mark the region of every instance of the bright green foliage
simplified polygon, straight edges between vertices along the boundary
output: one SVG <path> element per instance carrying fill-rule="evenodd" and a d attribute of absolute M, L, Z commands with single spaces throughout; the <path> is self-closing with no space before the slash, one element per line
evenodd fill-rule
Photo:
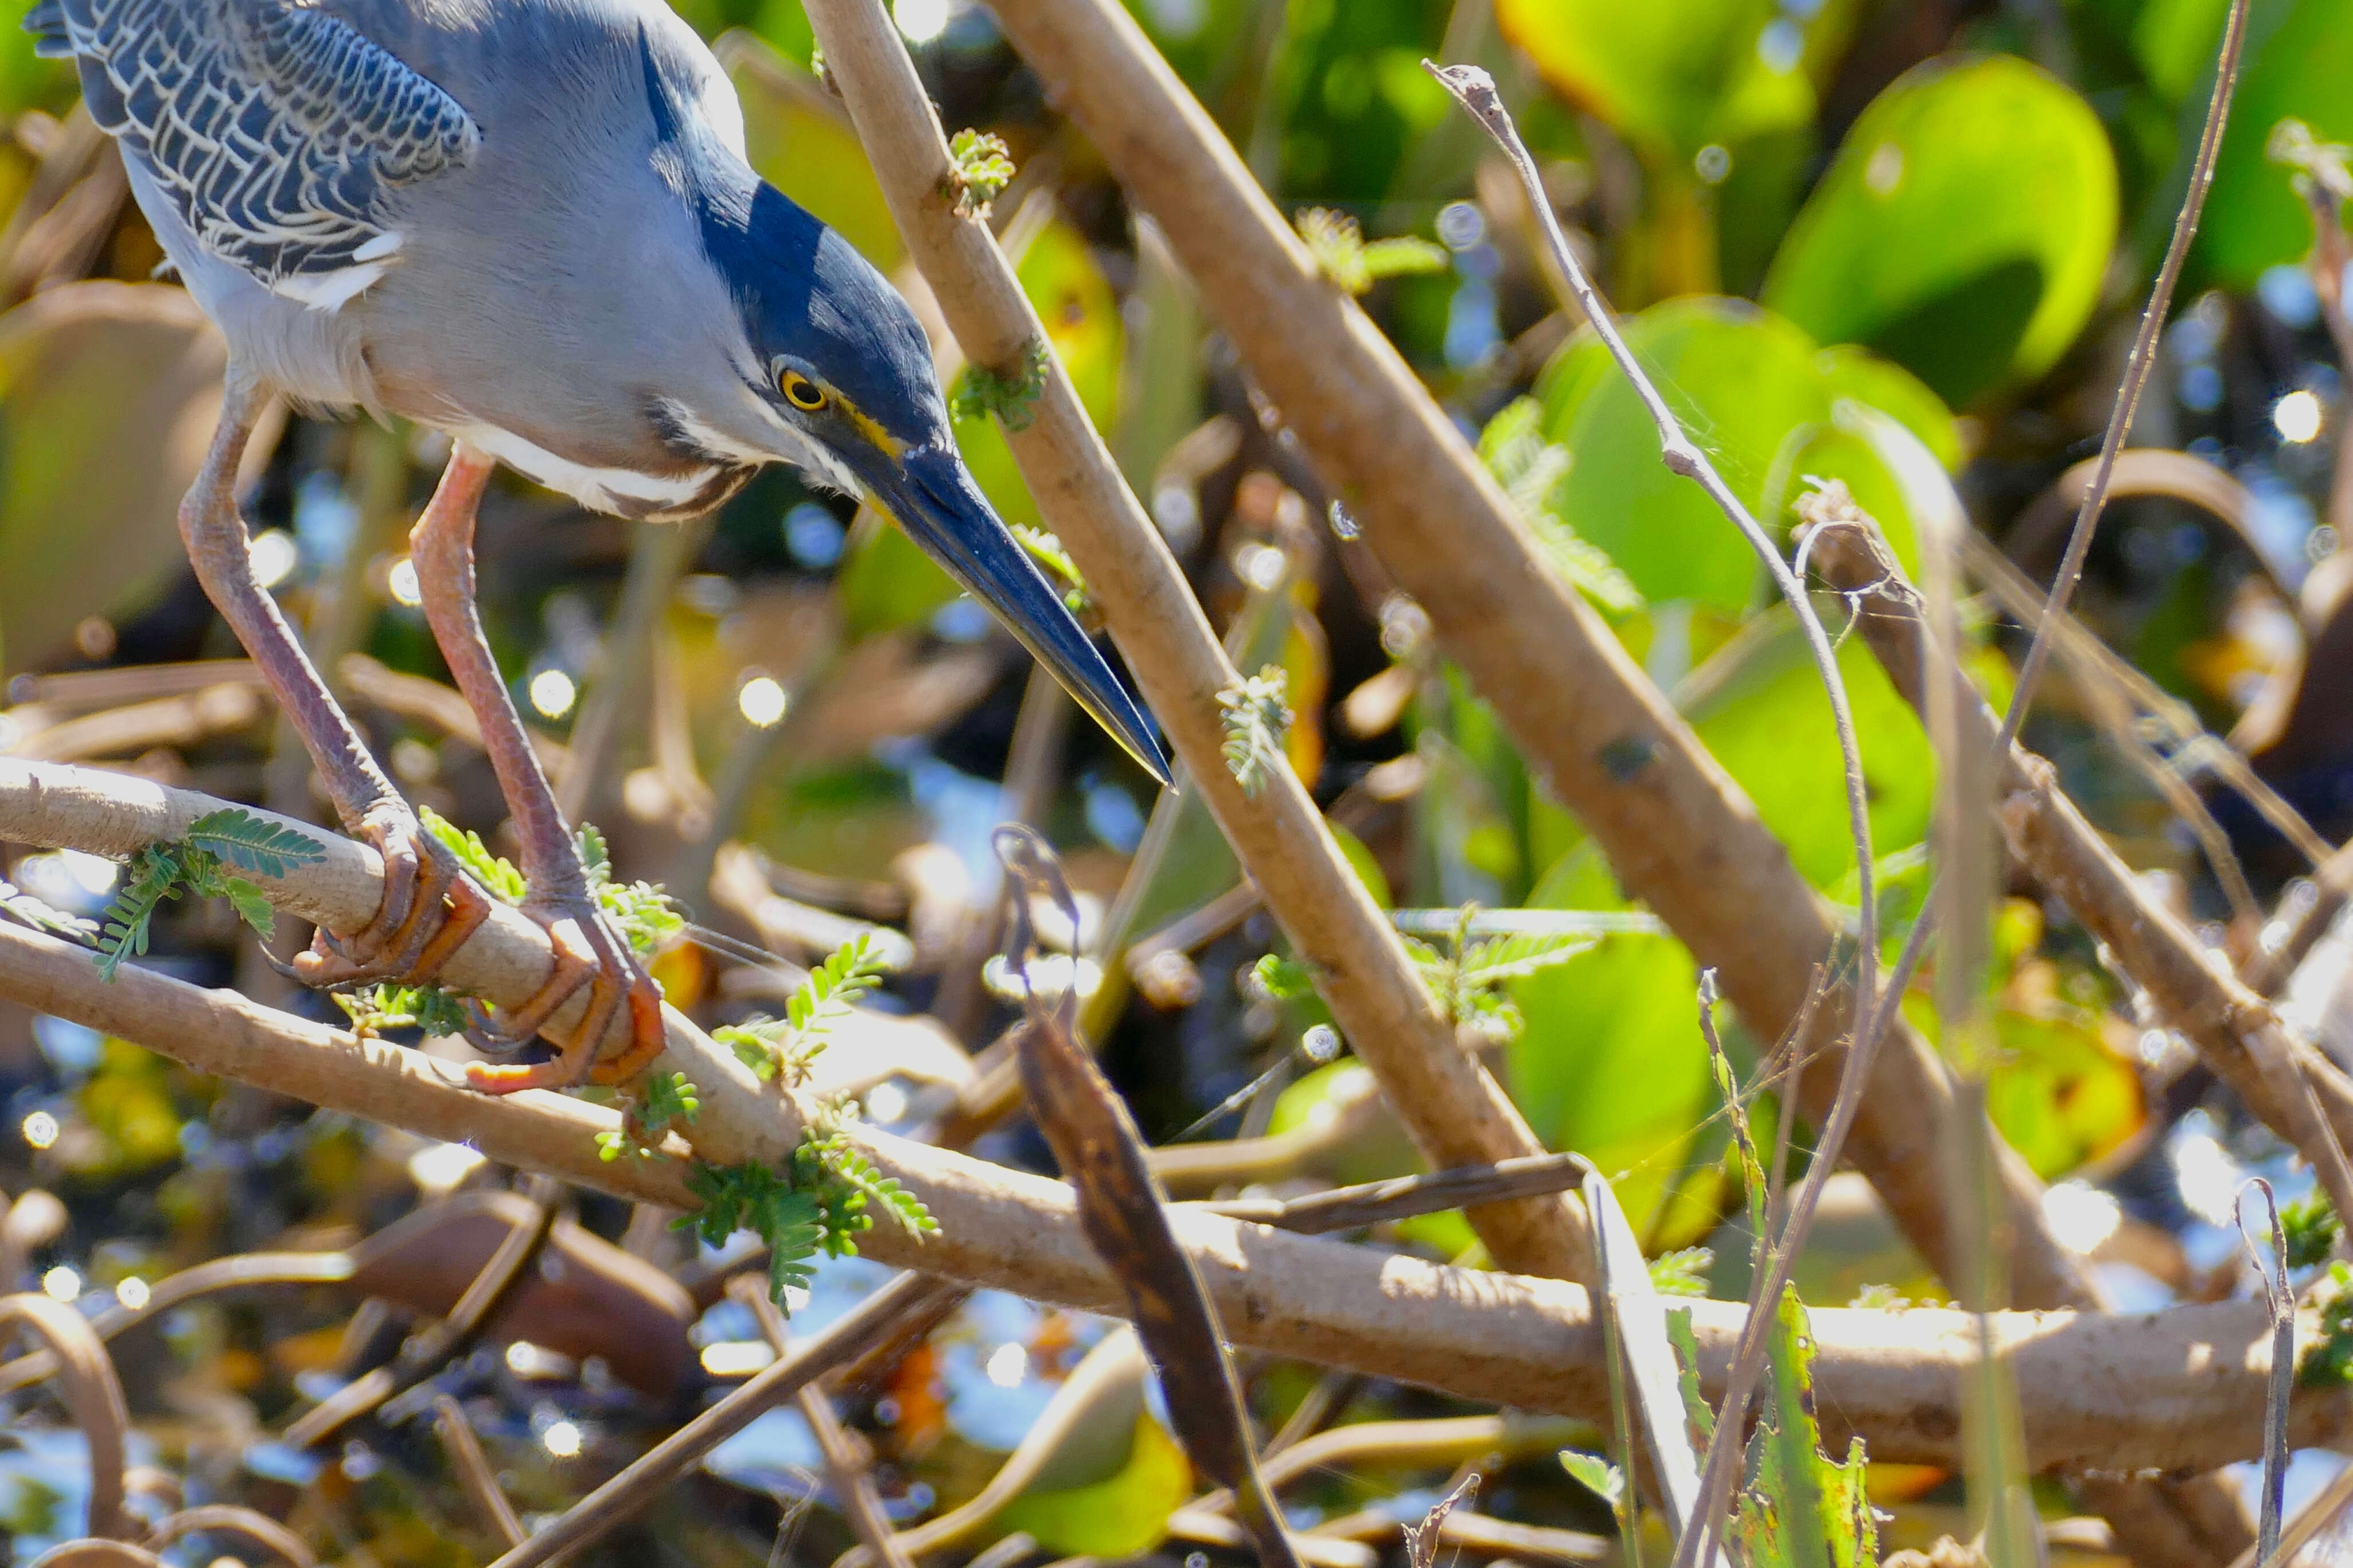
<path fill-rule="evenodd" d="M 0 879 L 0 914 L 5 914 L 33 929 L 86 942 L 99 935 L 99 925 L 88 920 L 70 915 L 24 891 Z"/>
<path fill-rule="evenodd" d="M 1910 369 L 1948 403 L 1958 406 L 2001 384 L 2042 374 L 2072 344 L 2097 303 L 2118 225 L 2117 174 L 2107 134 L 2091 107 L 2072 89 L 2021 58 L 1996 56 L 1934 60 L 1895 81 L 1864 110 L 1786 236 L 1764 284 L 1763 301 L 1823 343 L 1863 343 Z"/>
<path fill-rule="evenodd" d="M 675 1122 L 691 1122 L 699 1112 L 699 1092 L 683 1072 L 649 1074 L 638 1087 L 638 1099 L 619 1128 L 598 1134 L 599 1158 L 609 1163 L 626 1154 L 639 1158 L 649 1157 L 658 1150 L 663 1132 Z"/>
<path fill-rule="evenodd" d="M 355 993 L 332 993 L 333 999 L 352 1021 L 353 1031 L 364 1037 L 392 1028 L 417 1027 L 428 1037 L 461 1036 L 470 1023 L 463 1004 L 449 993 L 431 984 L 406 986 L 381 984 Z"/>
<path fill-rule="evenodd" d="M 1610 124 L 1667 176 L 1690 180 L 1690 159 L 1707 142 L 1734 143 L 1749 137 L 1805 125 L 1812 117 L 1815 97 L 1805 70 L 1767 63 L 1759 36 L 1777 17 L 1819 14 L 1779 11 L 1767 0 L 1655 0 L 1638 5 L 1613 0 L 1500 0 L 1493 15 L 1506 39 L 1525 51 L 1555 89 Z M 1838 6 L 1821 18 L 1833 37 L 1840 27 Z"/>
<path fill-rule="evenodd" d="M 806 1289 L 815 1278 L 808 1265 L 826 1243 L 828 1229 L 814 1196 L 795 1189 L 789 1180 L 765 1166 L 749 1163 L 722 1168 L 697 1163 L 688 1173 L 689 1189 L 702 1202 L 699 1211 L 672 1223 L 675 1228 L 694 1231 L 705 1244 L 717 1247 L 737 1232 L 747 1230 L 758 1235 L 770 1248 L 769 1271 L 772 1296 L 781 1303 L 787 1289 Z"/>
<path fill-rule="evenodd" d="M 1870 1568 L 1878 1562 L 1876 1523 L 1865 1492 L 1865 1467 L 1862 1440 L 1854 1438 L 1843 1463 L 1821 1454 L 1810 1379 L 1814 1346 L 1805 1310 L 1791 1286 L 1780 1300 L 1770 1347 L 1771 1396 L 1749 1443 L 1746 1484 L 1736 1502 L 1728 1534 L 1750 1568 Z"/>
<path fill-rule="evenodd" d="M 1432 242 L 1413 237 L 1399 237 L 1366 242 L 1354 216 L 1317 206 L 1301 211 L 1294 222 L 1320 275 L 1347 294 L 1359 297 L 1368 291 L 1375 281 L 1387 277 L 1440 272 L 1450 265 L 1446 250 Z"/>
<path fill-rule="evenodd" d="M 1791 321 L 1744 300 L 1697 296 L 1670 300 L 1624 320 L 1625 337 L 1693 438 L 1704 447 L 1729 489 L 1769 528 L 1782 528 L 1802 473 L 1845 479 L 1901 546 L 1914 531 L 1883 460 L 1836 424 L 1842 401 L 1878 408 L 1914 431 L 1934 453 L 1957 454 L 1952 418 L 1933 393 L 1903 369 L 1854 349 L 1830 350 Z M 1746 542 L 1699 488 L 1663 467 L 1653 417 L 1596 334 L 1580 331 L 1556 353 L 1537 383 L 1543 440 L 1576 456 L 1543 491 L 1549 511 L 1577 536 L 1603 552 L 1650 605 L 1692 602 L 1736 618 L 1749 612 L 1766 588 L 1762 568 Z M 1514 434 L 1514 416 L 1497 438 Z"/>
<path fill-rule="evenodd" d="M 1288 766 L 1283 742 L 1293 719 L 1287 701 L 1287 677 L 1280 667 L 1267 664 L 1254 676 L 1246 676 L 1217 695 L 1226 733 L 1222 752 L 1228 769 L 1247 796 L 1255 798 L 1264 787 L 1271 770 Z"/>
<path fill-rule="evenodd" d="M 605 838 L 593 825 L 583 823 L 575 832 L 575 846 L 592 892 L 602 910 L 637 953 L 650 956 L 684 931 L 686 921 L 676 904 L 659 884 L 641 881 L 623 884 L 614 879 Z"/>
<path fill-rule="evenodd" d="M 702 1209 L 673 1223 L 675 1228 L 695 1232 L 707 1245 L 719 1246 L 738 1230 L 751 1230 L 769 1245 L 771 1293 L 780 1303 L 787 1288 L 806 1288 L 813 1278 L 809 1261 L 820 1252 L 835 1258 L 856 1255 L 855 1235 L 871 1227 L 878 1208 L 915 1237 L 936 1233 L 939 1227 L 921 1201 L 892 1178 L 881 1177 L 847 1136 L 848 1113 L 837 1107 L 813 1118 L 785 1173 L 753 1163 L 723 1168 L 697 1163 L 689 1174 L 689 1186 L 702 1202 Z"/>
<path fill-rule="evenodd" d="M 182 843 L 209 853 L 226 864 L 250 874 L 280 879 L 296 868 L 315 863 L 323 858 L 324 849 L 315 839 L 288 825 L 269 823 L 242 809 L 231 807 L 210 813 L 191 823 Z"/>
<path fill-rule="evenodd" d="M 1000 136 L 967 128 L 955 132 L 948 144 L 954 166 L 949 179 L 957 215 L 970 218 L 987 218 L 993 200 L 1011 183 L 1017 170 L 1008 145 Z"/>
<path fill-rule="evenodd" d="M 1295 961 L 1270 953 L 1259 960 L 1252 972 L 1254 982 L 1271 1000 L 1282 1001 L 1303 999 L 1315 994 L 1313 977 L 1306 966 Z"/>
<path fill-rule="evenodd" d="M 1016 539 L 1052 581 L 1061 585 L 1063 603 L 1075 616 L 1085 616 L 1092 610 L 1093 603 L 1082 573 L 1057 535 L 1051 531 L 1016 522 L 1009 527 Z"/>
<path fill-rule="evenodd" d="M 1706 1402 L 1698 1379 L 1699 1356 L 1689 1308 L 1675 1308 L 1665 1312 L 1667 1334 L 1677 1361 L 1680 1390 L 1694 1450 L 1704 1454 L 1713 1440 L 1715 1427 L 1714 1412 Z"/>
<path fill-rule="evenodd" d="M 947 398 L 951 414 L 956 419 L 979 419 L 994 415 L 1008 430 L 1025 430 L 1034 418 L 1034 404 L 1043 391 L 1049 362 L 1046 347 L 1033 339 L 1013 373 L 1001 374 L 976 364 L 967 364 L 958 376 Z"/>
<path fill-rule="evenodd" d="M 2276 126 L 2288 118 L 2304 121 L 2316 143 L 2353 142 L 2353 99 L 2343 89 L 2353 73 L 2353 35 L 2342 0 L 2280 0 L 2257 10 L 2250 21 L 2247 51 L 2184 291 L 2203 286 L 2249 289 L 2271 266 L 2301 262 L 2315 241 L 2309 212 L 2281 171 L 2270 165 L 2270 142 Z M 2177 3 L 2147 9 L 2201 12 L 2183 32 L 2186 92 L 2179 106 L 2175 153 L 2185 161 L 2197 138 L 2226 5 L 2218 0 L 2198 5 Z M 2168 219 L 2178 185 L 2158 198 Z M 2144 242 L 2144 254 L 2154 255 L 2156 247 Z"/>
<path fill-rule="evenodd" d="M 1607 1503 L 1615 1510 L 1620 1507 L 1624 1492 L 1623 1472 L 1601 1457 L 1565 1448 L 1557 1456 L 1570 1476 Z"/>
<path fill-rule="evenodd" d="M 2313 1289 L 2310 1300 L 2319 1313 L 2320 1336 L 2304 1353 L 2297 1368 L 2297 1381 L 2306 1387 L 2329 1387 L 2353 1383 L 2353 1271 L 2343 1260 L 2332 1263 L 2326 1277 Z"/>
<path fill-rule="evenodd" d="M 1082 1484 L 1057 1487 L 1037 1486 L 1013 1500 L 993 1522 L 992 1528 L 1029 1535 L 1046 1552 L 1113 1560 L 1132 1558 L 1149 1552 L 1166 1539 L 1166 1517 L 1193 1494 L 1193 1469 L 1183 1450 L 1150 1413 L 1138 1414 L 1125 1462 L 1108 1475 Z"/>
<path fill-rule="evenodd" d="M 1705 1297 L 1708 1287 L 1707 1276 L 1714 1264 L 1714 1252 L 1706 1247 L 1694 1247 L 1664 1252 L 1649 1262 L 1649 1272 L 1652 1289 L 1662 1295 Z"/>
<path fill-rule="evenodd" d="M 1554 493 L 1571 466 L 1567 448 L 1546 440 L 1541 426 L 1544 406 L 1532 397 L 1517 398 L 1495 415 L 1481 436 L 1480 455 L 1564 576 L 1593 605 L 1616 619 L 1643 608 L 1644 598 L 1634 584 L 1601 549 L 1577 534 L 1553 503 Z"/>
<path fill-rule="evenodd" d="M 2324 1194 L 2316 1190 L 2303 1200 L 2283 1206 L 2279 1215 L 2285 1238 L 2287 1265 L 2292 1270 L 2311 1268 L 2327 1261 L 2341 1233 L 2341 1225 Z"/>
<path fill-rule="evenodd" d="M 805 1081 L 811 1063 L 828 1044 L 832 1030 L 851 1016 L 853 1005 L 880 984 L 889 971 L 871 933 L 857 933 L 807 975 L 788 1000 L 785 1020 L 757 1018 L 715 1030 L 713 1039 L 728 1047 L 765 1082 L 780 1077 L 789 1085 Z"/>
<path fill-rule="evenodd" d="M 266 940 L 274 929 L 273 910 L 259 889 L 234 873 L 237 869 L 276 879 L 323 857 L 323 848 L 306 836 L 287 826 L 269 823 L 233 806 L 197 818 L 179 840 L 143 847 L 130 858 L 121 889 L 106 910 L 98 942 L 101 976 L 111 981 L 123 959 L 146 952 L 154 915 L 164 902 L 185 896 L 227 898 L 240 917 Z"/>
<path fill-rule="evenodd" d="M 486 890 L 509 904 L 519 905 L 528 894 L 528 886 L 521 871 L 511 862 L 491 852 L 478 833 L 459 828 L 429 807 L 418 806 L 419 824 L 459 861 L 459 865 Z"/>
<path fill-rule="evenodd" d="M 1522 1013 L 1504 986 L 1566 963 L 1597 945 L 1598 937 L 1577 933 L 1512 934 L 1473 941 L 1467 936 L 1471 909 L 1464 908 L 1462 926 L 1451 941 L 1450 952 L 1411 935 L 1402 937 L 1408 952 L 1451 1023 L 1472 1026 L 1485 1037 L 1505 1044 L 1518 1037 L 1525 1026 Z"/>

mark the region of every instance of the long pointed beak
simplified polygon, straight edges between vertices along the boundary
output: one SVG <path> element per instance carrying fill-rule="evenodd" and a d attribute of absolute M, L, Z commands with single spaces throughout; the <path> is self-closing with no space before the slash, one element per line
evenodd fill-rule
<path fill-rule="evenodd" d="M 953 449 L 923 448 L 908 452 L 902 463 L 876 462 L 867 471 L 869 487 L 911 538 L 967 590 L 982 600 L 1082 708 L 1161 784 L 1169 782 L 1168 767 L 1147 719 L 1038 567 L 998 517 Z"/>

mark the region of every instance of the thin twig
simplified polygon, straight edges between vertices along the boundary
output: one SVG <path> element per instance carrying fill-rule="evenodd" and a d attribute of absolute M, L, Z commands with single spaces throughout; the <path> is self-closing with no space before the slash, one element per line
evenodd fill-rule
<path fill-rule="evenodd" d="M 1504 151 L 1517 171 L 1547 244 L 1591 325 L 1641 399 L 1657 429 L 1665 467 L 1697 482 L 1747 541 L 1799 621 L 1828 698 L 1840 749 L 1859 890 L 1854 956 L 1855 994 L 1866 1000 L 1877 995 L 1878 922 L 1867 785 L 1852 715 L 1834 647 L 1812 607 L 1810 598 L 1768 534 L 1723 480 L 1704 451 L 1693 441 L 1620 331 L 1609 305 L 1587 278 L 1559 226 L 1539 173 L 1485 71 L 1464 66 L 1440 68 L 1426 60 L 1423 68 L 1450 90 Z M 1729 1456 L 1737 1451 L 1750 1391 L 1763 1363 L 1767 1315 L 1757 1304 L 1778 1299 L 1810 1226 L 1815 1207 L 1860 1110 L 1879 1037 L 1876 1029 L 1856 1033 L 1846 1054 L 1831 1114 L 1822 1127 L 1808 1173 L 1752 1293 L 1749 1337 L 1756 1348 L 1735 1363 L 1732 1384 L 1710 1455 L 1710 1470 L 1728 1474 Z M 1704 1512 L 1699 1530 L 1684 1531 L 1675 1568 L 1696 1563 L 1712 1525 Z"/>
<path fill-rule="evenodd" d="M 899 1313 L 920 1310 L 932 1294 L 955 1287 L 924 1275 L 909 1273 L 892 1280 L 816 1335 L 774 1363 L 684 1426 L 578 1503 L 496 1561 L 491 1568 L 535 1568 L 596 1540 L 679 1483 L 716 1446 L 822 1374 L 854 1359 L 871 1343 L 890 1333 Z"/>
<path fill-rule="evenodd" d="M 2295 1296 L 2288 1279 L 2287 1245 L 2275 1197 L 2268 1180 L 2253 1176 L 2240 1189 L 2234 1207 L 2242 1243 L 2263 1285 L 2263 1298 L 2271 1324 L 2270 1374 L 2266 1406 L 2256 1561 L 2260 1568 L 2274 1565 L 2281 1535 L 2288 1447 L 2289 1405 L 2295 1375 L 2295 1334 L 2296 1315 Z M 2259 1191 L 2265 1205 L 2272 1241 L 2272 1262 L 2268 1268 L 2246 1226 L 2243 1203 L 2249 1188 Z"/>
<path fill-rule="evenodd" d="M 2250 0 L 2232 0 L 2217 64 L 2215 79 L 2189 183 L 2163 261 L 2142 315 L 2103 439 L 2097 460 L 2052 586 L 2043 616 L 2036 626 L 1994 746 L 1994 756 L 2005 757 L 2027 713 L 2060 625 L 2055 613 L 2065 610 L 2079 582 L 2121 450 L 2154 363 L 2174 289 L 2185 264 L 2212 180 L 2237 80 L 2247 25 Z"/>
<path fill-rule="evenodd" d="M 826 1390 L 814 1382 L 804 1385 L 796 1395 L 797 1406 L 818 1442 L 841 1510 L 860 1542 L 885 1568 L 914 1568 L 912 1558 L 899 1546 L 871 1472 L 871 1463 L 860 1441 L 843 1425 Z M 751 1310 L 771 1349 L 780 1359 L 790 1352 L 790 1336 L 786 1320 L 768 1290 L 765 1278 L 746 1272 L 730 1282 L 729 1296 Z"/>
<path fill-rule="evenodd" d="M 509 1551 L 522 1544 L 527 1536 L 505 1495 L 463 1409 L 455 1397 L 446 1393 L 436 1395 L 431 1406 L 436 1429 L 460 1487 L 480 1513 L 501 1548 Z"/>
<path fill-rule="evenodd" d="M 1455 1208 L 1567 1191 L 1578 1185 L 1592 1167 L 1582 1156 L 1570 1152 L 1504 1161 L 1491 1166 L 1467 1168 L 1342 1187 L 1292 1199 L 1243 1198 L 1207 1203 L 1198 1206 L 1233 1219 L 1313 1236 L 1359 1228 Z"/>

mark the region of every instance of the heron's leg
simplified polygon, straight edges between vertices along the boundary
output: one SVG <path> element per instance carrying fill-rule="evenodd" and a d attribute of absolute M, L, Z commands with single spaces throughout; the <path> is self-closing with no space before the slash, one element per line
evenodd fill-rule
<path fill-rule="evenodd" d="M 318 673 L 275 602 L 253 574 L 248 531 L 235 497 L 238 466 L 267 395 L 256 379 L 233 363 L 228 373 L 220 423 L 203 467 L 178 512 L 183 540 L 199 580 L 292 721 L 345 828 L 378 849 L 385 866 L 384 889 L 378 912 L 362 931 L 334 939 L 341 951 L 306 953 L 295 963 L 297 977 L 314 984 L 392 975 L 425 979 L 488 914 L 488 899 L 459 874 L 453 859 L 423 837 L 414 815 L 381 771 L 360 736 Z"/>
<path fill-rule="evenodd" d="M 540 994 L 500 1021 L 510 1037 L 528 1038 L 583 986 L 588 990 L 588 1008 L 555 1059 L 529 1066 L 470 1065 L 468 1076 L 476 1088 L 499 1094 L 526 1088 L 624 1082 L 638 1076 L 659 1054 L 664 1038 L 659 990 L 596 902 L 575 846 L 483 635 L 477 604 L 473 543 L 478 506 L 495 460 L 461 444 L 454 449 L 434 497 L 411 533 L 411 553 L 428 624 L 462 695 L 475 715 L 519 837 L 521 867 L 529 889 L 522 910 L 549 931 L 555 952 L 555 965 Z M 630 1043 L 608 1058 L 598 1051 L 617 1011 L 627 1006 Z"/>

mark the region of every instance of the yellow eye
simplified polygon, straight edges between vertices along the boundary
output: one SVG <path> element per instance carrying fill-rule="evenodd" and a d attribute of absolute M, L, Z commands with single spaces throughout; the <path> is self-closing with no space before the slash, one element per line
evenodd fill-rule
<path fill-rule="evenodd" d="M 824 388 L 797 371 L 786 370 L 779 377 L 779 390 L 792 405 L 805 412 L 814 413 L 824 408 L 829 400 Z"/>

